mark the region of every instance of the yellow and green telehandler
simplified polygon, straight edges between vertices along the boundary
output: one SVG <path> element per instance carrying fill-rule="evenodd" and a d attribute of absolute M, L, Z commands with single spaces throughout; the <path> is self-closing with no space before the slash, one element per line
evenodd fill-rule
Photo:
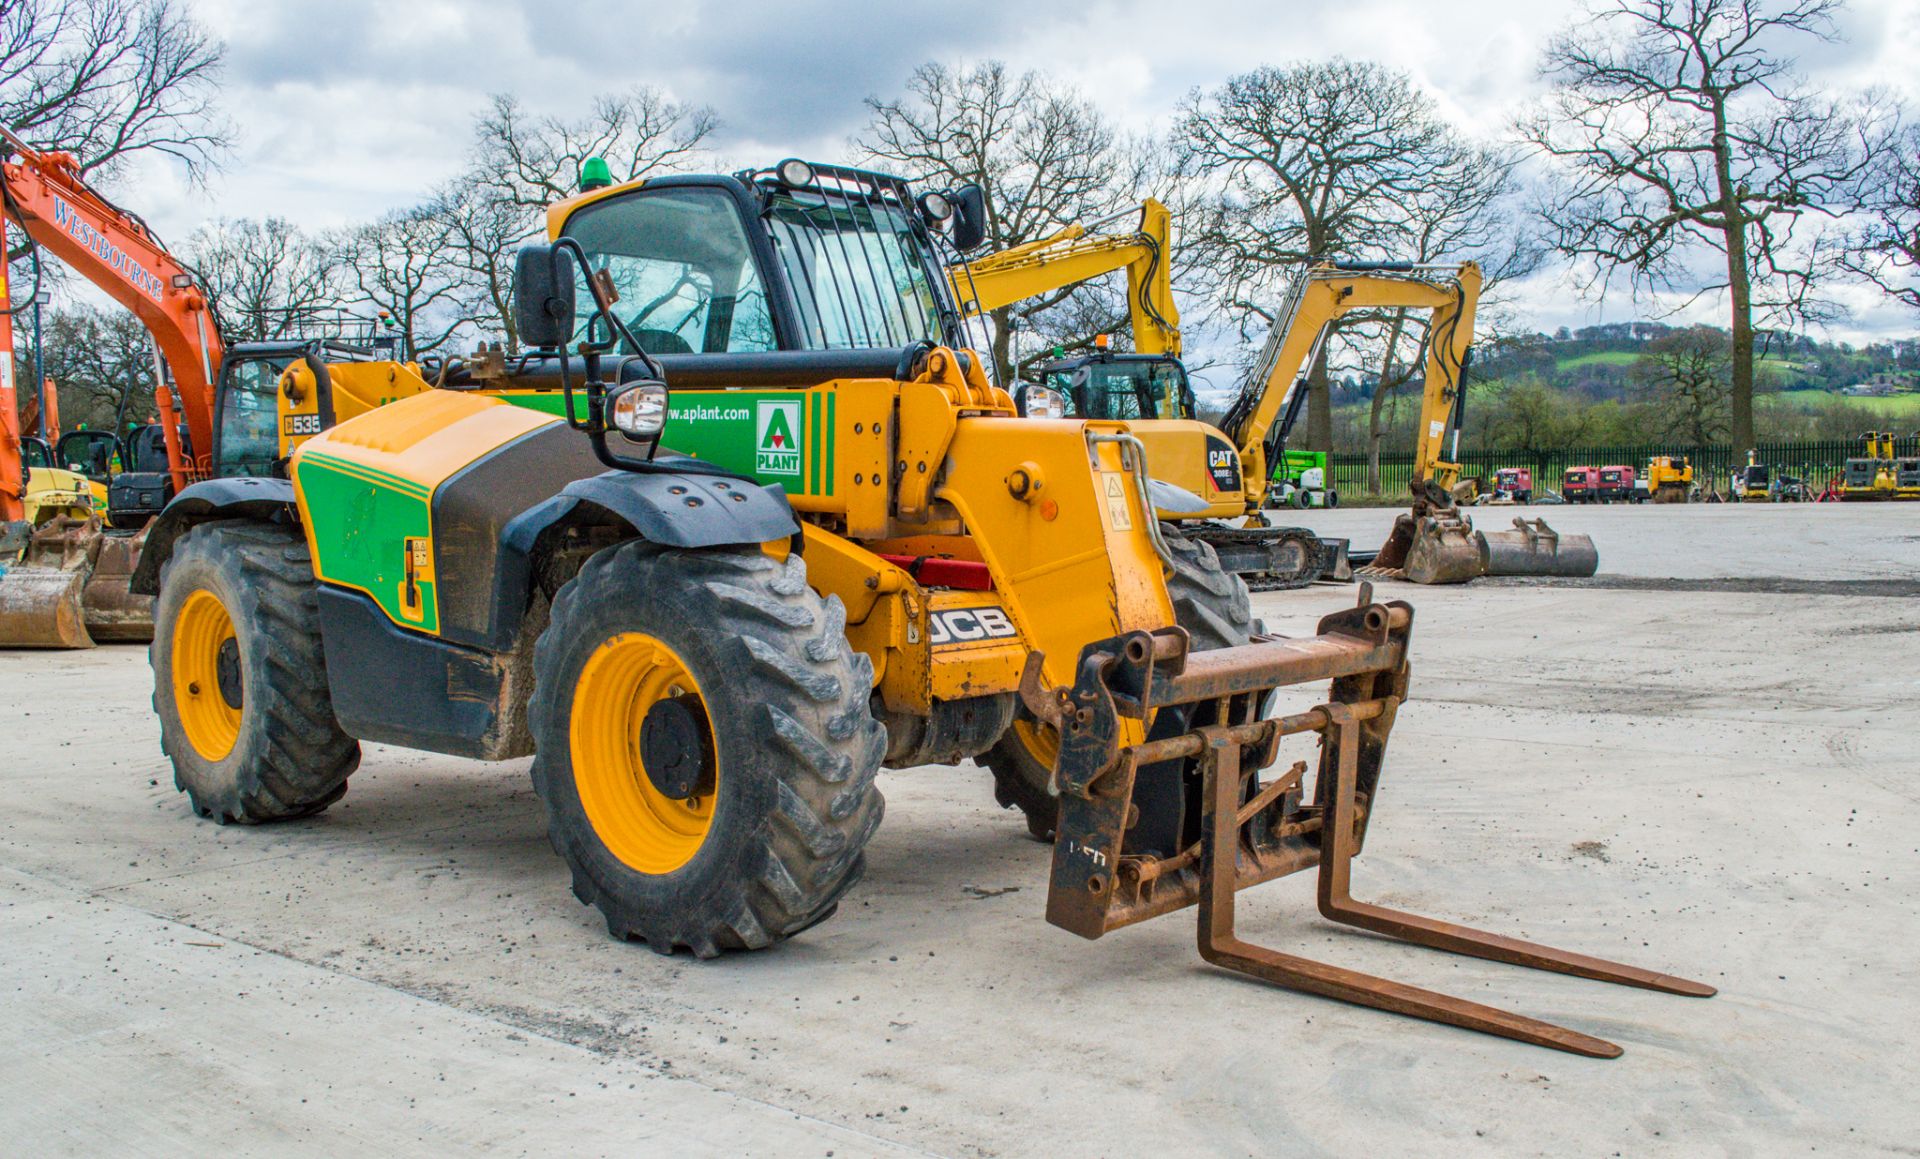
<path fill-rule="evenodd" d="M 302 430 L 273 474 L 189 485 L 157 517 L 133 584 L 155 596 L 154 701 L 177 781 L 201 816 L 246 824 L 314 814 L 342 796 L 366 740 L 493 760 L 529 755 L 553 845 L 614 936 L 703 956 L 772 945 L 828 918 L 864 871 L 864 849 L 882 818 L 880 768 L 958 763 L 995 745 L 1021 705 L 1055 737 L 1049 921 L 1086 937 L 1196 904 L 1207 960 L 1281 985 L 1590 1055 L 1615 1056 L 1615 1044 L 1519 1015 L 1248 946 L 1231 929 L 1239 889 L 1314 868 L 1327 917 L 1462 953 L 1684 994 L 1711 993 L 1695 983 L 1354 902 L 1346 876 L 1374 810 L 1387 736 L 1407 692 L 1411 607 L 1361 596 L 1300 639 L 1255 635 L 1247 591 L 1208 548 L 1155 519 L 1141 444 L 1124 421 L 1023 419 L 967 348 L 935 254 L 935 234 L 979 231 L 965 196 L 927 198 L 887 175 L 790 160 L 764 171 L 657 178 L 594 189 L 551 209 L 550 242 L 519 253 L 514 308 L 525 349 L 438 364 L 289 365 L 279 378 L 277 431 Z M 384 404 L 331 424 L 297 422 L 344 377 L 381 381 Z M 1306 711 L 1262 717 L 1275 687 L 1326 685 Z M 1290 744 L 1318 762 L 1262 774 Z"/>

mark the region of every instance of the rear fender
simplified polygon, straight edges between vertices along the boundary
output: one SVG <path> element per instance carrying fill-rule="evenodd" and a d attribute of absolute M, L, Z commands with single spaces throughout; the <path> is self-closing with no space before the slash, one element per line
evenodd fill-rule
<path fill-rule="evenodd" d="M 298 521 L 297 505 L 292 483 L 285 479 L 238 477 L 209 480 L 193 484 L 173 498 L 149 525 L 144 549 L 129 581 L 129 590 L 136 595 L 158 595 L 158 578 L 179 537 L 198 524 L 216 519 L 247 518 L 263 522 Z"/>

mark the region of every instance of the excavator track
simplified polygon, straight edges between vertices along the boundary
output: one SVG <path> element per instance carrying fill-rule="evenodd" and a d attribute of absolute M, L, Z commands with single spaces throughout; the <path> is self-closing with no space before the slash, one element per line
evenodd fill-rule
<path fill-rule="evenodd" d="M 1292 590 L 1307 587 L 1333 570 L 1329 565 L 1329 545 L 1309 530 L 1295 527 L 1235 528 L 1209 524 L 1183 528 L 1184 533 L 1213 547 L 1224 569 L 1238 574 L 1252 591 Z"/>

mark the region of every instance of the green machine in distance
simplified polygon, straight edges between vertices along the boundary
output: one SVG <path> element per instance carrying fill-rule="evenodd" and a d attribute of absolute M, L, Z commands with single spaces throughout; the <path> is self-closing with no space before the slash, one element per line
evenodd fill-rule
<path fill-rule="evenodd" d="M 1267 507 L 1289 506 L 1299 509 L 1314 507 L 1334 508 L 1339 505 L 1338 492 L 1330 485 L 1327 452 L 1284 449 L 1276 465 L 1268 487 Z"/>

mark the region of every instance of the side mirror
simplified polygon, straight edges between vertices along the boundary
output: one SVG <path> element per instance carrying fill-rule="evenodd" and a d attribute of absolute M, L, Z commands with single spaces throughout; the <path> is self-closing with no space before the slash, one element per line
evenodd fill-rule
<path fill-rule="evenodd" d="M 523 247 L 516 256 L 514 302 L 516 325 L 521 342 L 530 348 L 559 349 L 571 339 L 575 328 L 575 264 L 572 252 L 553 246 L 536 244 Z"/>
<path fill-rule="evenodd" d="M 952 242 L 959 251 L 966 252 L 977 248 L 985 242 L 988 233 L 984 190 L 978 185 L 970 183 L 951 191 L 948 195 L 954 210 L 951 231 Z"/>

